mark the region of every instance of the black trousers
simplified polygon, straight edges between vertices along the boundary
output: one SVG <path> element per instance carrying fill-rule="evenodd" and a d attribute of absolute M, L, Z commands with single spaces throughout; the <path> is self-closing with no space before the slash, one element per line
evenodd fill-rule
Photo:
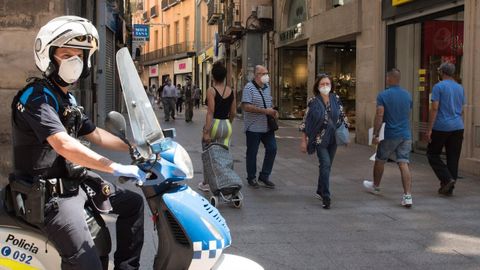
<path fill-rule="evenodd" d="M 185 120 L 188 122 L 192 121 L 193 115 L 193 109 L 194 103 L 192 99 L 187 99 L 183 102 L 185 102 Z"/>
<path fill-rule="evenodd" d="M 87 197 L 84 191 L 80 187 L 78 196 L 55 198 L 51 198 L 45 207 L 45 221 L 43 229 L 49 240 L 53 242 L 62 258 L 61 267 L 62 270 L 101 270 L 103 265 L 108 264 L 108 257 L 100 258 L 93 241 L 84 216 L 84 207 Z M 121 189 L 110 183 L 112 187 L 112 194 L 109 199 L 113 209 L 113 213 L 118 215 L 116 223 L 116 237 L 117 247 L 114 257 L 115 270 L 128 270 L 139 269 L 139 262 L 144 239 L 144 210 L 143 197 L 135 192 Z M 88 177 L 100 177 L 99 175 L 90 171 Z"/>
<path fill-rule="evenodd" d="M 464 129 L 448 132 L 432 130 L 431 138 L 431 142 L 428 144 L 427 155 L 429 163 L 437 177 L 443 184 L 451 180 L 457 180 L 459 160 L 462 146 Z M 446 157 L 446 165 L 442 160 L 440 156 L 444 147 L 445 147 Z"/>
<path fill-rule="evenodd" d="M 183 101 L 184 103 L 183 98 L 177 98 L 176 105 L 176 111 L 181 113 L 182 111 L 183 103 Z"/>

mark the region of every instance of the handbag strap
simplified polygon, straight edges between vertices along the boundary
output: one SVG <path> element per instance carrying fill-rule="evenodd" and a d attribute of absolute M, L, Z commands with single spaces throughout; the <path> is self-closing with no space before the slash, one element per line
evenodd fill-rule
<path fill-rule="evenodd" d="M 260 89 L 259 85 L 253 80 L 252 79 L 252 83 L 256 88 L 260 94 L 262 98 L 263 104 L 265 109 L 267 109 L 266 103 L 262 92 Z"/>
<path fill-rule="evenodd" d="M 264 106 L 265 110 L 267 108 L 266 104 L 262 91 L 260 91 L 257 87 L 257 89 L 259 92 L 262 98 L 262 99 Z"/>

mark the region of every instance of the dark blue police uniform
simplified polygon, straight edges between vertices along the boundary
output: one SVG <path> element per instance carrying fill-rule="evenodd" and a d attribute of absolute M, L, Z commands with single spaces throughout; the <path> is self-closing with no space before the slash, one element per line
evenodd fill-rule
<path fill-rule="evenodd" d="M 52 194 L 47 190 L 44 220 L 39 226 L 46 234 L 49 241 L 53 242 L 62 257 L 62 269 L 108 269 L 108 254 L 103 254 L 96 249 L 90 232 L 85 219 L 84 208 L 87 198 L 85 191 L 77 186 L 83 181 L 77 177 L 101 179 L 99 175 L 91 171 L 85 170 L 81 176 L 72 173 L 69 169 L 70 163 L 55 152 L 46 139 L 50 136 L 60 132 L 66 132 L 75 137 L 86 135 L 94 131 L 97 126 L 82 113 L 80 118 L 75 119 L 74 127 L 70 126 L 66 127 L 63 122 L 66 108 L 77 106 L 76 101 L 70 93 L 66 94 L 59 88 L 46 79 L 38 79 L 18 93 L 12 104 L 12 127 L 14 162 L 14 178 L 33 182 L 39 179 L 63 179 L 75 184 L 62 194 Z M 119 188 L 109 182 L 112 192 L 109 198 L 114 214 L 118 215 L 116 224 L 117 242 L 117 249 L 114 256 L 116 269 L 138 269 L 144 234 L 143 228 L 144 222 L 144 211 L 143 198 L 137 193 Z"/>

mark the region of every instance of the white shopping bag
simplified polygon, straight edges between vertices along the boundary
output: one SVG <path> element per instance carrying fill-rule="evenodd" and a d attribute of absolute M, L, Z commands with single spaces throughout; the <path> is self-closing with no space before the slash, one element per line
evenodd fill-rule
<path fill-rule="evenodd" d="M 368 129 L 368 145 L 372 145 L 373 133 L 373 127 Z M 379 134 L 379 141 L 382 141 L 384 139 L 384 135 L 385 123 L 382 123 L 382 125 Z M 375 152 L 368 160 L 375 161 L 376 153 L 377 146 L 376 148 L 375 146 Z"/>
<path fill-rule="evenodd" d="M 385 123 L 382 123 L 382 125 L 379 134 L 379 141 L 381 141 L 384 139 L 384 135 Z M 369 145 L 372 145 L 373 133 L 373 128 L 370 128 L 369 131 Z M 388 158 L 387 162 L 396 162 L 396 158 L 395 153 L 392 153 L 390 157 Z M 375 161 L 376 157 L 376 155 L 378 144 L 375 148 L 375 153 L 368 159 L 371 161 Z"/>
<path fill-rule="evenodd" d="M 379 141 L 382 141 L 384 139 L 384 135 L 385 123 L 382 123 L 382 124 L 379 134 Z M 369 141 L 368 139 L 368 145 L 370 145 L 372 144 L 373 134 L 373 127 L 371 128 L 369 128 L 368 132 L 369 136 L 368 134 Z"/>

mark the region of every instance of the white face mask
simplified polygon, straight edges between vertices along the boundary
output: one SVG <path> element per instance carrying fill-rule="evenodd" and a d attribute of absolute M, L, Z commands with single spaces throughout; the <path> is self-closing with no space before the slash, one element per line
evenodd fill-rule
<path fill-rule="evenodd" d="M 82 73 L 84 65 L 82 60 L 77 56 L 73 56 L 67 59 L 61 59 L 59 57 L 55 56 L 58 60 L 60 60 L 60 65 L 59 69 L 58 74 L 65 82 L 70 84 L 76 82 L 80 77 Z"/>
<path fill-rule="evenodd" d="M 328 95 L 331 90 L 331 87 L 329 86 L 325 86 L 323 87 L 319 87 L 319 89 L 320 93 L 324 95 Z"/>
<path fill-rule="evenodd" d="M 269 79 L 270 79 L 268 74 L 266 74 L 261 77 L 261 81 L 264 85 L 265 84 L 269 83 Z"/>

